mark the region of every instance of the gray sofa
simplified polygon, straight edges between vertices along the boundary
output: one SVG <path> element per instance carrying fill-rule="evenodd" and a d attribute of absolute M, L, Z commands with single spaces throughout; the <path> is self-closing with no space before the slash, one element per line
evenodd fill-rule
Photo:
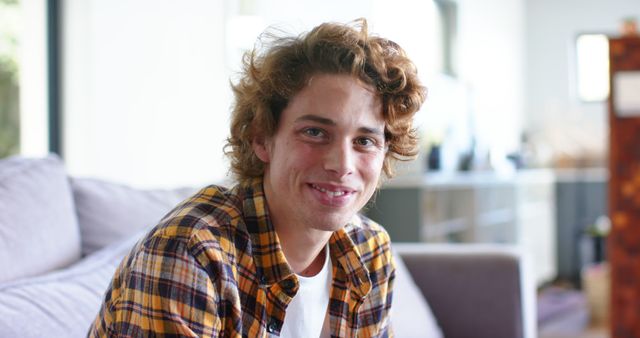
<path fill-rule="evenodd" d="M 99 180 L 68 177 L 60 159 L 54 156 L 39 159 L 13 158 L 0 160 L 0 337 L 82 337 L 98 311 L 105 290 L 116 267 L 135 242 L 173 206 L 192 193 L 195 189 L 155 190 L 142 190 Z M 525 261 L 516 249 L 497 246 L 404 244 L 394 243 L 398 268 L 391 322 L 398 337 L 452 337 L 531 338 L 535 336 L 533 301 L 533 286 L 527 282 Z"/>
<path fill-rule="evenodd" d="M 487 244 L 452 244 L 394 243 L 394 248 L 408 269 L 414 282 L 428 303 L 445 337 L 449 338 L 478 337 L 517 337 L 530 338 L 537 337 L 536 331 L 535 284 L 528 259 L 516 247 Z"/>

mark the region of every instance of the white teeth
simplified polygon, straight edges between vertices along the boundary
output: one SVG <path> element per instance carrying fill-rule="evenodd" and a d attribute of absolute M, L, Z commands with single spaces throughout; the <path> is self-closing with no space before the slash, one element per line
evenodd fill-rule
<path fill-rule="evenodd" d="M 326 189 L 320 187 L 314 184 L 313 187 L 318 190 L 329 195 L 329 196 L 334 197 L 345 195 L 347 193 L 344 191 L 330 191 Z"/>

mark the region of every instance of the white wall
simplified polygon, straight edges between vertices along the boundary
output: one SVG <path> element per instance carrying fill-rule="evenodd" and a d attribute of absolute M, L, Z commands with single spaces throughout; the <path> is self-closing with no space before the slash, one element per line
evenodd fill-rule
<path fill-rule="evenodd" d="M 534 133 L 539 143 L 546 144 L 558 154 L 564 153 L 574 157 L 592 154 L 603 157 L 606 152 L 608 136 L 608 128 L 606 103 L 582 103 L 577 98 L 575 84 L 575 39 L 579 33 L 604 33 L 617 34 L 621 19 L 631 16 L 640 19 L 640 5 L 637 0 L 527 0 L 526 5 L 526 117 L 526 128 Z"/>
<path fill-rule="evenodd" d="M 227 170 L 223 162 L 222 145 L 227 133 L 227 122 L 230 90 L 224 67 L 224 19 L 222 2 L 203 0 L 71 0 L 64 3 L 63 107 L 65 117 L 64 134 L 64 154 L 71 174 L 100 177 L 141 186 L 168 186 L 200 184 L 221 179 Z"/>
<path fill-rule="evenodd" d="M 471 89 L 471 103 L 473 114 L 473 122 L 479 138 L 479 147 L 489 147 L 494 155 L 502 157 L 508 152 L 516 150 L 522 126 L 524 103 L 523 91 L 524 85 L 524 16 L 525 4 L 524 0 L 458 0 L 459 8 L 459 78 Z"/>

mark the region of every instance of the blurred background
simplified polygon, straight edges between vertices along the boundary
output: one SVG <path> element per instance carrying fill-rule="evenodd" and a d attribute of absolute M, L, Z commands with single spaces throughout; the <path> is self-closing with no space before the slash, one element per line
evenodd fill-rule
<path fill-rule="evenodd" d="M 367 213 L 387 226 L 394 241 L 507 243 L 521 246 L 531 256 L 533 274 L 540 289 L 539 324 L 561 330 L 584 329 L 606 305 L 596 305 L 590 295 L 606 287 L 607 181 L 607 142 L 608 54 L 607 36 L 618 36 L 622 26 L 636 23 L 640 10 L 636 0 L 353 0 L 349 1 L 237 0 L 0 0 L 0 158 L 12 155 L 41 156 L 51 151 L 61 154 L 71 175 L 98 177 L 139 187 L 197 186 L 226 180 L 228 167 L 221 148 L 228 133 L 229 112 L 232 99 L 230 84 L 236 78 L 243 52 L 252 48 L 266 28 L 297 35 L 325 21 L 347 22 L 362 17 L 367 18 L 370 31 L 398 42 L 418 66 L 420 76 L 428 89 L 428 100 L 415 118 L 421 137 L 421 152 L 416 162 L 402 165 L 398 177 L 386 183 Z"/>

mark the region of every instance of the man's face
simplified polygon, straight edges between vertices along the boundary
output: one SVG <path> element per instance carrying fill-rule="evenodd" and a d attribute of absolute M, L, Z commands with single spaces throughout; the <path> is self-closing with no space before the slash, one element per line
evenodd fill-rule
<path fill-rule="evenodd" d="M 334 231 L 344 226 L 367 202 L 375 191 L 381 172 L 386 150 L 384 134 L 385 124 L 383 117 L 381 100 L 370 88 L 348 75 L 320 74 L 313 77 L 305 87 L 291 99 L 281 115 L 278 128 L 274 136 L 263 141 L 254 141 L 254 149 L 259 158 L 266 163 L 264 185 L 269 210 L 276 226 L 291 226 L 328 231 Z"/>

